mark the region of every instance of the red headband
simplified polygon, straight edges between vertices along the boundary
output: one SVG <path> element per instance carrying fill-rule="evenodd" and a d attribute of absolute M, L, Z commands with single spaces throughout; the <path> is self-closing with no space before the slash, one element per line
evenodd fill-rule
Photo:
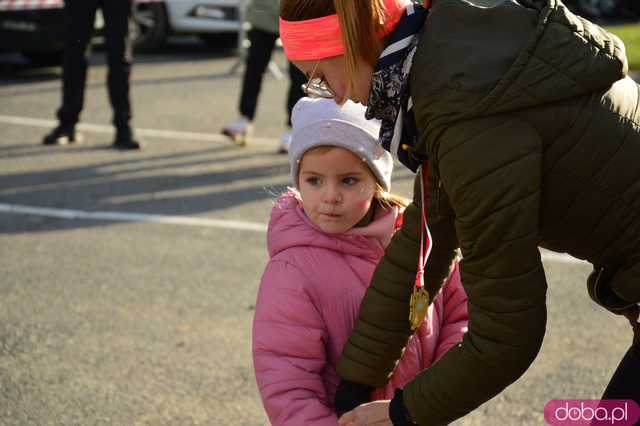
<path fill-rule="evenodd" d="M 286 21 L 281 18 L 279 19 L 280 37 L 284 48 L 285 54 L 289 60 L 299 61 L 306 60 L 318 60 L 341 55 L 345 53 L 339 19 L 336 13 L 323 17 L 299 21 Z M 385 12 L 385 21 L 379 37 L 384 37 L 394 29 L 411 0 L 384 0 Z"/>

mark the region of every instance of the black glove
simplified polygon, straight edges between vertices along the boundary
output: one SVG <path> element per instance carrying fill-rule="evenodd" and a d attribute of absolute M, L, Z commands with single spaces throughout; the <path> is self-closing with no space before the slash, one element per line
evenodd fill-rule
<path fill-rule="evenodd" d="M 403 398 L 403 389 L 396 389 L 392 400 L 389 407 L 389 417 L 391 421 L 394 426 L 407 426 L 418 425 L 412 419 L 404 403 Z"/>
<path fill-rule="evenodd" d="M 371 401 L 371 393 L 374 389 L 374 387 L 367 385 L 348 381 L 342 378 L 339 383 L 336 391 L 334 404 L 336 412 L 340 415 L 352 410 L 360 405 Z"/>

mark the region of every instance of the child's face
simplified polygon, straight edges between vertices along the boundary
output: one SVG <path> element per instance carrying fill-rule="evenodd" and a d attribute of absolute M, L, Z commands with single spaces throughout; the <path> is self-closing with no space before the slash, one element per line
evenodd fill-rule
<path fill-rule="evenodd" d="M 327 149 L 323 148 L 309 151 L 303 155 L 299 168 L 299 188 L 304 210 L 310 220 L 323 231 L 327 233 L 341 233 L 346 232 L 363 219 L 370 208 L 376 189 L 376 179 L 365 162 L 348 150 L 337 147 Z"/>

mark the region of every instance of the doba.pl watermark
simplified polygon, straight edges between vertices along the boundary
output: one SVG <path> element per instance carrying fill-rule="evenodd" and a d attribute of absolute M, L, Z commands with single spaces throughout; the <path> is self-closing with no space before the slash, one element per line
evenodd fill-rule
<path fill-rule="evenodd" d="M 621 426 L 629 426 L 636 425 L 640 417 L 640 407 L 634 400 L 624 400 L 551 400 L 545 405 L 544 414 L 545 420 L 550 424 L 554 426 L 585 426 L 589 425 L 600 426 L 608 425 Z"/>

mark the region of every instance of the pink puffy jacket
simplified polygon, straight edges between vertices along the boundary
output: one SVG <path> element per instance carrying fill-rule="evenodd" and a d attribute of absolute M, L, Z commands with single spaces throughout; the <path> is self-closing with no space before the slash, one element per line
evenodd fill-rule
<path fill-rule="evenodd" d="M 354 228 L 343 234 L 326 234 L 316 228 L 307 218 L 296 196 L 291 192 L 280 197 L 272 211 L 268 234 L 269 262 L 263 274 L 257 298 L 252 337 L 254 369 L 263 404 L 273 425 L 337 425 L 337 416 L 332 407 L 339 378 L 335 370 L 336 363 L 355 323 L 361 301 L 377 264 L 396 227 L 397 209 L 386 210 L 366 227 Z M 433 364 L 450 348 L 460 341 L 467 328 L 467 298 L 460 281 L 457 264 L 444 286 L 431 305 L 426 319 L 412 337 L 387 386 L 374 391 L 372 399 L 391 399 L 395 388 L 402 387 L 418 373 Z"/>

